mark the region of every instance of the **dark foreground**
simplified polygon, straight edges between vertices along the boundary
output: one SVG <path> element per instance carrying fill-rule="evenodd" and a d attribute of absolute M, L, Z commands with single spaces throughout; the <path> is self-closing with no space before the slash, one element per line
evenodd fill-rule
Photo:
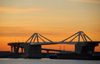
<path fill-rule="evenodd" d="M 100 60 L 100 52 L 96 52 L 87 54 L 79 54 L 74 52 L 71 52 L 67 53 L 60 53 L 54 54 L 56 53 L 52 53 L 46 54 L 48 53 L 42 53 L 43 57 L 32 57 L 31 58 L 38 59 L 44 58 L 57 59 L 74 59 L 78 60 L 76 59 L 81 60 Z M 0 58 L 29 58 L 31 57 L 22 57 L 23 54 L 24 56 L 24 53 L 20 53 L 16 54 L 12 53 L 9 51 L 0 51 Z"/>
<path fill-rule="evenodd" d="M 60 54 L 57 54 L 57 59 L 72 59 L 85 60 L 100 60 L 100 56 L 98 56 L 94 54 L 78 54 L 76 53 L 72 54 L 74 53 L 68 54 L 69 53 L 65 54 L 64 53 Z"/>

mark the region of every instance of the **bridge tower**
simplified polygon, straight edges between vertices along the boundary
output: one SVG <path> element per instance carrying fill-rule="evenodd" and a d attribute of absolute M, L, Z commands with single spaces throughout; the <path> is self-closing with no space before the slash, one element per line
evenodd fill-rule
<path fill-rule="evenodd" d="M 60 42 L 64 43 L 64 42 L 69 40 L 70 38 L 71 40 L 68 42 L 70 43 L 76 38 L 78 37 L 78 41 L 76 45 L 75 43 L 75 52 L 82 53 L 94 52 L 95 45 L 96 46 L 98 46 L 98 43 L 94 43 L 83 31 L 80 31 L 67 38 Z M 83 41 L 80 41 L 81 38 Z M 71 39 L 71 38 L 72 38 L 73 39 Z"/>
<path fill-rule="evenodd" d="M 26 53 L 22 56 L 25 57 L 32 58 L 30 57 L 34 58 L 32 57 L 36 58 L 35 57 L 37 58 L 38 57 L 43 57 L 41 53 L 41 43 L 48 43 L 45 41 L 51 42 L 51 43 L 53 42 L 40 34 L 36 33 L 34 33 L 24 44 L 20 44 L 22 45 L 23 48 L 24 46 L 24 53 Z M 32 44 L 39 44 L 37 45 L 30 45 Z M 43 42 L 40 42 L 41 41 Z"/>

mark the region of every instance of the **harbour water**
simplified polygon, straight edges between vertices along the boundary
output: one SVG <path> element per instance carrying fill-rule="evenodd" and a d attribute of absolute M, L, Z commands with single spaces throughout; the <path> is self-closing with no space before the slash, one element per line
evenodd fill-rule
<path fill-rule="evenodd" d="M 66 59 L 68 60 L 64 59 L 65 60 L 57 59 L 51 59 L 47 58 L 37 59 L 31 59 L 17 58 L 0 58 L 0 64 L 100 64 L 100 60 L 70 60 Z"/>

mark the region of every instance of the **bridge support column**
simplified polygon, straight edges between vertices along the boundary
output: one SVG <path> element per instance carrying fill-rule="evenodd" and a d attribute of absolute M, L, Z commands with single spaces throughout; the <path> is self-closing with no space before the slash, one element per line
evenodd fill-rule
<path fill-rule="evenodd" d="M 17 54 L 19 50 L 19 44 L 18 46 L 14 46 L 14 53 Z"/>
<path fill-rule="evenodd" d="M 49 52 L 50 51 L 47 51 L 47 55 Z"/>
<path fill-rule="evenodd" d="M 23 48 L 21 48 L 21 53 L 23 53 Z"/>
<path fill-rule="evenodd" d="M 24 51 L 25 55 L 23 55 L 23 57 L 34 58 L 39 58 L 43 57 L 42 53 L 41 52 L 41 45 L 30 45 L 26 43 L 26 44 L 21 45 L 24 46 Z"/>
<path fill-rule="evenodd" d="M 16 51 L 16 46 L 14 46 L 14 54 Z"/>
<path fill-rule="evenodd" d="M 11 46 L 11 54 L 13 51 L 13 46 Z"/>
<path fill-rule="evenodd" d="M 97 43 L 92 43 L 82 42 L 84 43 L 79 43 L 75 45 L 75 52 L 82 53 L 94 52 L 94 50 L 95 46 L 99 46 L 98 45 Z"/>
<path fill-rule="evenodd" d="M 47 51 L 47 57 L 49 57 L 49 51 Z"/>

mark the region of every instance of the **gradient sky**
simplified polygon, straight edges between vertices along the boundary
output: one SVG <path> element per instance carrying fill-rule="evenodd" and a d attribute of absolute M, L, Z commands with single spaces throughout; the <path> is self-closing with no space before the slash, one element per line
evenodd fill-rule
<path fill-rule="evenodd" d="M 61 41 L 66 38 L 79 31 L 83 31 L 84 32 L 94 41 L 100 41 L 100 0 L 0 0 L 0 45 L 0 51 L 10 51 L 10 47 L 6 44 L 9 42 L 16 42 L 20 41 L 20 42 L 24 41 L 25 42 L 32 34 L 36 32 L 41 34 L 53 41 Z M 65 46 L 66 50 L 74 50 L 69 46 Z M 100 47 L 99 45 L 96 49 L 96 51 L 100 51 Z M 58 49 L 60 45 L 59 44 L 56 48 Z M 53 48 L 55 48 L 54 44 L 52 47 Z M 62 46 L 63 48 L 63 45 Z"/>

